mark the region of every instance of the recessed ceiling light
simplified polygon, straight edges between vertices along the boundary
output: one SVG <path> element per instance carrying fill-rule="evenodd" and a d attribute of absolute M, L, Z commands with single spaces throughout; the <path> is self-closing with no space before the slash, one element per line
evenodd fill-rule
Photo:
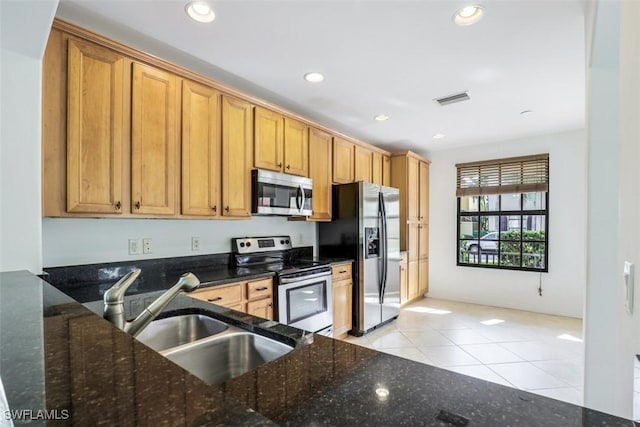
<path fill-rule="evenodd" d="M 379 114 L 374 117 L 374 120 L 379 121 L 385 121 L 389 119 L 389 116 L 388 116 L 384 114 Z"/>
<path fill-rule="evenodd" d="M 322 82 L 324 79 L 324 75 L 318 72 L 309 72 L 304 75 L 304 79 L 308 81 L 309 82 L 315 83 Z"/>
<path fill-rule="evenodd" d="M 199 0 L 190 2 L 186 5 L 185 10 L 189 17 L 198 22 L 204 23 L 208 23 L 212 22 L 215 18 L 215 14 L 210 6 L 207 2 Z"/>
<path fill-rule="evenodd" d="M 456 12 L 453 17 L 453 21 L 460 26 L 466 26 L 471 25 L 477 22 L 481 19 L 484 14 L 484 8 L 479 5 L 468 5 L 463 7 Z"/>
<path fill-rule="evenodd" d="M 433 135 L 433 139 L 441 139 L 445 138 L 446 135 L 441 133 L 437 133 Z"/>
<path fill-rule="evenodd" d="M 524 110 L 520 112 L 520 115 L 524 115 L 527 114 L 532 113 L 532 110 Z"/>

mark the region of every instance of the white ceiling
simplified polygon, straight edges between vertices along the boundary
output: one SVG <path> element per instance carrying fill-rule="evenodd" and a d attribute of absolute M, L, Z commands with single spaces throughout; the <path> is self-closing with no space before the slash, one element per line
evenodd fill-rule
<path fill-rule="evenodd" d="M 192 22 L 184 12 L 185 1 L 62 0 L 59 15 L 64 19 L 66 8 L 80 25 L 86 16 L 112 22 L 186 53 L 264 89 L 263 93 L 254 93 L 344 133 L 391 150 L 410 149 L 422 153 L 451 147 L 506 140 L 584 127 L 585 96 L 584 21 L 580 0 L 541 1 L 537 0 L 479 1 L 486 9 L 485 17 L 476 25 L 461 27 L 452 24 L 452 14 L 466 3 L 458 1 L 292 0 L 288 1 L 256 0 L 210 1 L 216 13 L 216 20 L 209 25 Z M 432 99 L 467 90 L 471 101 L 441 107 Z M 302 77 L 308 71 L 321 71 L 325 76 L 324 83 L 310 84 Z M 372 117 L 382 113 L 391 117 L 387 122 L 375 122 Z M 431 138 L 436 133 L 447 134 L 441 141 Z M 532 110 L 531 114 L 519 115 L 522 110 Z"/>

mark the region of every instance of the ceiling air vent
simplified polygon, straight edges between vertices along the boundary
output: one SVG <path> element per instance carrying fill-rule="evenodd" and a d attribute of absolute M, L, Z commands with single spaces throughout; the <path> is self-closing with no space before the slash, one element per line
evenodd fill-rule
<path fill-rule="evenodd" d="M 470 98 L 466 90 L 465 92 L 463 92 L 435 99 L 435 101 L 439 103 L 442 106 L 464 101 L 469 100 Z"/>

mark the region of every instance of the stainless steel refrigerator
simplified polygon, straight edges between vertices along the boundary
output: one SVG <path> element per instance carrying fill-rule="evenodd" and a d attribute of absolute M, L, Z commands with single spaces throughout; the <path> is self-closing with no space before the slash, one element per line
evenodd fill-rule
<path fill-rule="evenodd" d="M 348 184 L 334 185 L 332 189 L 332 221 L 319 224 L 319 256 L 324 257 L 336 257 L 354 259 L 353 278 L 353 323 L 351 333 L 358 336 L 368 332 L 396 318 L 399 313 L 400 298 L 399 281 L 400 243 L 399 212 L 400 206 L 398 189 L 365 182 L 358 182 Z"/>

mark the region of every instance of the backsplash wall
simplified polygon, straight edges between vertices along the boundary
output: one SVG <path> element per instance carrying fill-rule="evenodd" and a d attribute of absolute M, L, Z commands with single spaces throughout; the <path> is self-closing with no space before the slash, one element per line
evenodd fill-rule
<path fill-rule="evenodd" d="M 44 218 L 42 226 L 43 242 L 43 266 L 48 267 L 170 257 L 200 255 L 231 252 L 230 238 L 235 237 L 275 235 L 281 234 L 291 236 L 294 247 L 305 246 L 312 246 L 317 254 L 317 226 L 314 222 L 288 221 L 286 217 L 253 217 L 249 220 L 188 220 L 114 219 Z M 128 255 L 129 239 L 142 239 L 152 238 L 152 254 Z M 200 238 L 200 251 L 191 251 L 193 236 Z"/>

